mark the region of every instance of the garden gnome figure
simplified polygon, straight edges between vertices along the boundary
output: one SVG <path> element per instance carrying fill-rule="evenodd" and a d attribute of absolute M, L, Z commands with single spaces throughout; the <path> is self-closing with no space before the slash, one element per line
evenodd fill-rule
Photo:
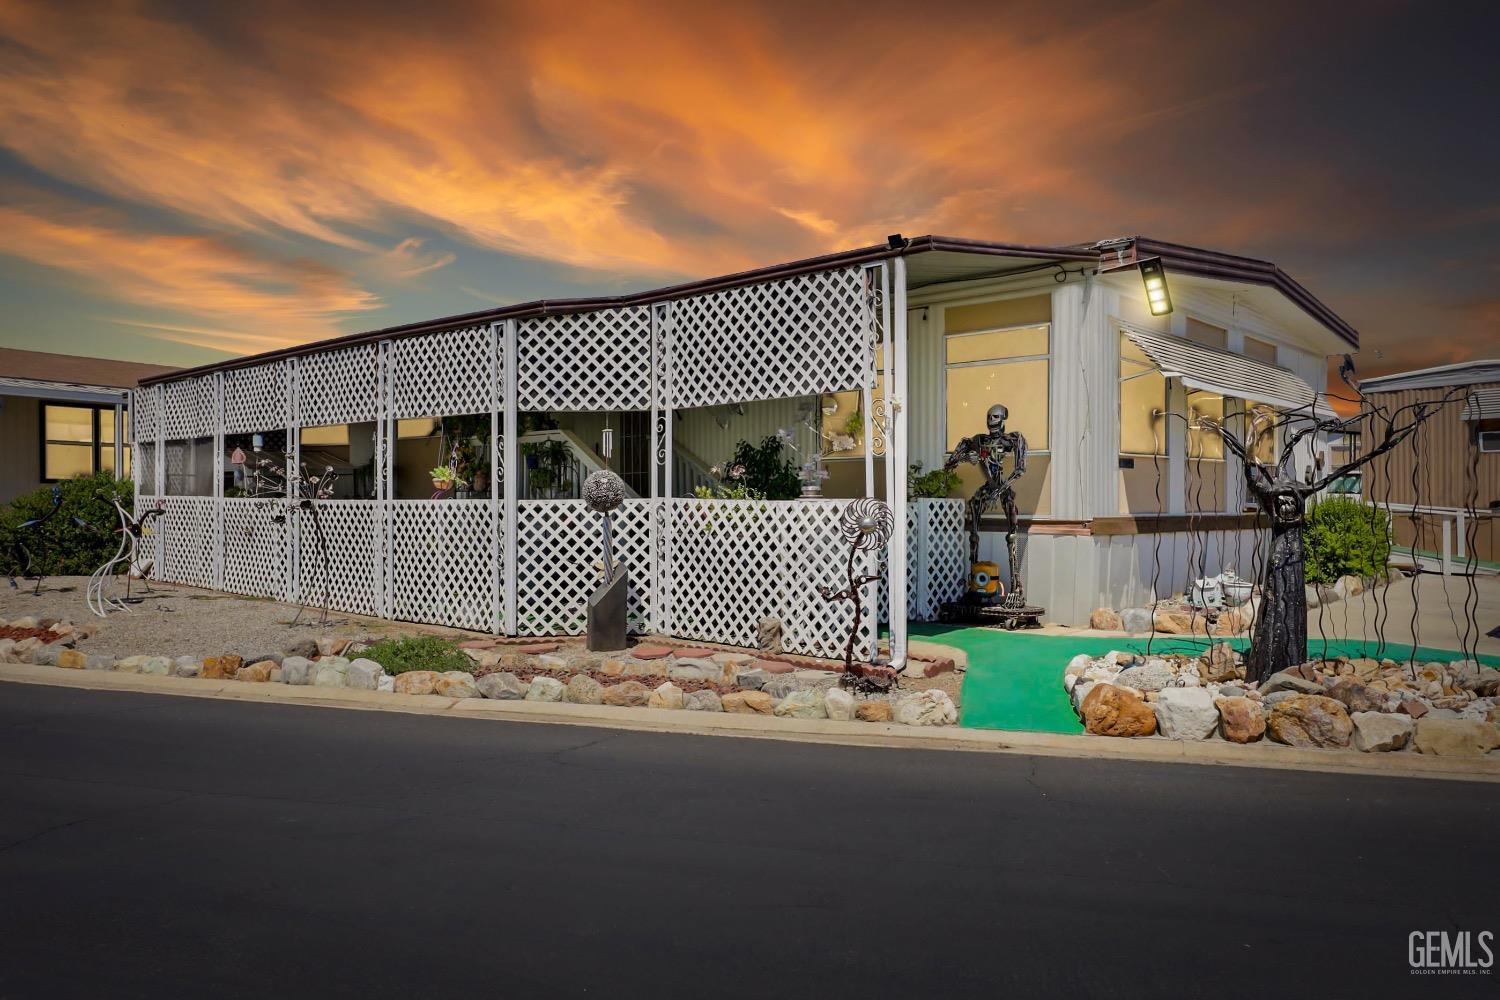
<path fill-rule="evenodd" d="M 624 484 L 618 475 L 606 469 L 592 473 L 584 482 L 582 496 L 588 508 L 601 516 L 602 540 L 602 580 L 589 597 L 587 613 L 587 648 L 591 651 L 612 651 L 626 648 L 626 619 L 628 584 L 628 574 L 623 566 L 616 563 L 613 556 L 611 534 L 612 513 L 624 500 Z"/>

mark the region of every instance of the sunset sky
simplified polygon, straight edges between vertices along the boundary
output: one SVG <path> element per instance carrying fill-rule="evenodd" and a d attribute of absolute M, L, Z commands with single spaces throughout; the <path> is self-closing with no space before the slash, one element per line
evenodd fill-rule
<path fill-rule="evenodd" d="M 525 299 L 625 291 L 882 241 L 891 232 L 1062 244 L 1133 233 L 1275 260 L 1363 333 L 1362 374 L 1500 354 L 1499 60 L 1494 5 L 1127 3 L 616 3 L 39 3 L 0 0 L 0 345 L 184 365 Z"/>

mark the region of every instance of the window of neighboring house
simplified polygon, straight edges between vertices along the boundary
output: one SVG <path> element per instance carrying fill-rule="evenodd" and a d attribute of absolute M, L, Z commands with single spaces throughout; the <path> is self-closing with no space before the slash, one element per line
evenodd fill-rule
<path fill-rule="evenodd" d="M 102 471 L 115 473 L 114 435 L 114 408 L 83 405 L 43 403 L 42 408 L 42 480 L 52 482 Z M 127 443 L 123 448 L 123 469 L 117 474 L 122 477 L 130 475 L 130 451 Z M 128 440 L 128 422 L 125 434 Z"/>
<path fill-rule="evenodd" d="M 369 421 L 361 423 L 303 427 L 299 435 L 300 461 L 311 476 L 321 475 L 326 468 L 335 471 L 332 499 L 372 499 L 376 497 L 375 468 L 376 423 Z"/>
<path fill-rule="evenodd" d="M 1188 317 L 1186 321 L 1186 331 L 1187 339 L 1202 345 L 1223 351 L 1227 349 L 1227 331 L 1222 328 Z"/>
<path fill-rule="evenodd" d="M 254 471 L 261 461 L 270 461 L 279 471 L 283 470 L 287 451 L 287 433 L 283 427 L 262 432 L 230 434 L 224 436 L 223 496 L 231 498 L 250 495 L 263 496 L 284 496 L 284 488 L 276 477 L 262 476 L 258 482 Z"/>
<path fill-rule="evenodd" d="M 1247 357 L 1264 363 L 1273 365 L 1277 364 L 1277 349 L 1274 344 L 1247 336 L 1243 340 L 1243 348 L 1242 353 Z"/>
<path fill-rule="evenodd" d="M 214 496 L 213 467 L 213 437 L 199 437 L 186 439 L 172 439 L 164 442 L 164 463 L 165 471 L 164 494 L 171 496 Z"/>
<path fill-rule="evenodd" d="M 1494 431 L 1481 431 L 1478 436 L 1479 440 L 1479 450 L 1483 453 L 1500 453 L 1500 430 Z"/>
<path fill-rule="evenodd" d="M 467 498 L 488 498 L 490 494 L 490 420 L 487 414 L 400 419 L 396 423 L 392 496 L 396 499 Z M 463 482 L 445 490 L 437 490 L 431 472 L 434 468 L 453 465 Z"/>

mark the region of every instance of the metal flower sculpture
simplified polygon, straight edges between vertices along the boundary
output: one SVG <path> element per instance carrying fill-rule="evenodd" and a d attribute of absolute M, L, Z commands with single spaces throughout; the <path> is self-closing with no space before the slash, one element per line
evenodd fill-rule
<path fill-rule="evenodd" d="M 151 522 L 165 513 L 159 506 L 148 510 L 138 517 L 124 507 L 118 498 L 100 493 L 101 498 L 108 498 L 115 508 L 119 521 L 120 544 L 112 557 L 92 573 L 86 591 L 86 604 L 92 613 L 105 618 L 110 610 L 129 610 L 128 605 L 142 600 L 130 596 L 130 580 L 139 578 L 149 593 L 150 588 L 146 581 L 153 567 L 152 560 L 148 558 L 143 559 L 143 542 L 149 531 Z M 125 597 L 112 599 L 106 592 L 107 585 L 123 565 L 126 577 Z"/>
<path fill-rule="evenodd" d="M 257 505 L 270 511 L 272 522 L 280 526 L 291 524 L 295 527 L 297 518 L 304 514 L 311 518 L 317 550 L 321 589 L 320 615 L 317 624 L 320 628 L 328 626 L 330 597 L 328 540 L 322 518 L 324 501 L 333 497 L 338 475 L 330 465 L 319 472 L 312 471 L 304 464 L 300 470 L 294 470 L 286 455 L 275 457 L 259 456 L 253 466 L 243 463 L 248 484 L 246 495 L 258 501 Z M 299 601 L 298 613 L 289 624 L 298 624 L 307 602 Z"/>
<path fill-rule="evenodd" d="M 38 569 L 34 572 L 37 561 L 37 552 L 43 549 L 46 544 L 45 526 L 60 512 L 63 501 L 61 486 L 53 486 L 51 492 L 52 505 L 43 516 L 25 521 L 18 526 L 13 540 L 12 567 L 9 576 L 9 586 L 17 590 L 16 569 L 20 569 L 21 578 L 35 581 L 33 596 L 38 595 L 46 573 Z M 26 538 L 34 539 L 29 547 L 22 539 L 24 531 Z"/>
<path fill-rule="evenodd" d="M 589 509 L 601 515 L 603 550 L 603 582 L 608 583 L 614 578 L 615 566 L 612 554 L 611 531 L 612 512 L 621 505 L 625 497 L 624 483 L 618 475 L 611 470 L 603 469 L 590 474 L 582 486 L 582 497 Z"/>
<path fill-rule="evenodd" d="M 883 556 L 875 573 L 871 574 L 857 572 L 855 563 L 860 553 L 881 551 L 887 546 L 895 528 L 895 519 L 891 508 L 885 502 L 871 498 L 861 498 L 846 505 L 840 517 L 838 528 L 840 534 L 850 547 L 846 565 L 847 587 L 837 591 L 822 585 L 818 585 L 818 593 L 826 601 L 850 601 L 854 607 L 850 633 L 845 645 L 845 671 L 841 682 L 878 690 L 887 689 L 894 681 L 894 673 L 889 670 L 855 668 L 854 648 L 863 620 L 863 590 L 866 585 L 879 580 L 887 568 Z"/>

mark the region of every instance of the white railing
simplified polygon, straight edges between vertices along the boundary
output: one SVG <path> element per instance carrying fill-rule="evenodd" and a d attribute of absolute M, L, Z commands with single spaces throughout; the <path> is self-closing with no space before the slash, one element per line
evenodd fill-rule
<path fill-rule="evenodd" d="M 1469 559 L 1467 552 L 1467 531 L 1471 517 L 1475 522 L 1496 517 L 1497 510 L 1471 510 L 1460 508 L 1383 502 L 1376 505 L 1387 513 L 1388 537 L 1394 537 L 1395 517 L 1397 513 L 1431 517 L 1439 521 L 1441 534 L 1438 558 L 1442 575 L 1449 576 L 1454 575 L 1454 562 L 1467 563 Z M 1420 560 L 1419 538 L 1414 538 L 1411 546 L 1413 559 Z"/>

